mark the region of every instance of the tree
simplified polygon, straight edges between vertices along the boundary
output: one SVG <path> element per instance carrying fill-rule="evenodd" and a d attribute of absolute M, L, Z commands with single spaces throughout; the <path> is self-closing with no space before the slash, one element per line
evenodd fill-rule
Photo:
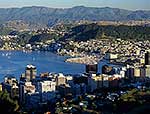
<path fill-rule="evenodd" d="M 13 100 L 14 99 L 11 99 L 7 91 L 2 91 L 4 92 L 0 92 L 0 114 L 17 114 L 17 111 L 19 108 L 18 102 Z"/>

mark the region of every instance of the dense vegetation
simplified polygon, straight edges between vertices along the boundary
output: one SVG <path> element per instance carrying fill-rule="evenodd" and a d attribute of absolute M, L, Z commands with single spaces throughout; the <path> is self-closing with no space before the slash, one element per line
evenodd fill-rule
<path fill-rule="evenodd" d="M 86 41 L 92 39 L 111 38 L 131 39 L 140 40 L 150 40 L 150 27 L 142 26 L 127 26 L 123 25 L 117 26 L 109 25 L 105 26 L 101 26 L 97 24 L 93 23 L 94 24 L 85 24 L 76 26 L 70 25 L 63 25 L 63 27 L 59 26 L 54 26 L 55 32 L 51 33 L 45 33 L 45 32 L 37 34 L 37 33 L 32 32 L 28 31 L 22 32 L 14 31 L 5 27 L 1 27 L 0 31 L 0 35 L 4 35 L 8 34 L 13 35 L 17 35 L 19 36 L 15 39 L 11 39 L 11 41 L 17 43 L 21 45 L 24 45 L 28 43 L 34 44 L 38 42 L 45 42 L 53 39 L 57 41 L 64 41 L 68 40 L 81 41 Z M 64 30 L 69 32 L 62 36 L 62 35 L 58 33 Z"/>
<path fill-rule="evenodd" d="M 67 40 L 71 39 L 69 40 L 82 41 L 86 41 L 90 39 L 94 39 L 108 37 L 118 38 L 127 39 L 128 39 L 147 40 L 145 39 L 149 40 L 150 38 L 150 27 L 136 26 L 124 26 L 126 25 L 114 26 L 111 25 L 107 26 L 100 26 L 96 24 L 89 24 L 87 25 L 80 25 L 73 28 L 72 27 L 72 31 L 68 34 L 62 38 L 60 39 L 63 40 Z"/>
<path fill-rule="evenodd" d="M 148 90 L 145 89 L 141 90 L 135 89 L 131 89 L 133 90 L 128 91 L 128 93 L 124 94 L 120 97 L 120 100 L 116 102 L 116 111 L 119 112 L 130 114 L 146 114 L 150 111 L 149 107 L 150 109 L 149 103 L 150 105 L 150 92 L 149 88 Z"/>
<path fill-rule="evenodd" d="M 45 33 L 41 34 L 35 35 L 31 37 L 28 43 L 35 44 L 33 43 L 40 42 L 46 42 L 44 41 L 55 39 L 55 40 L 59 38 L 61 36 L 58 36 L 54 33 L 48 34 L 50 33 Z"/>
<path fill-rule="evenodd" d="M 8 35 L 12 30 L 11 29 L 6 27 L 0 26 L 0 35 Z"/>
<path fill-rule="evenodd" d="M 17 111 L 19 107 L 18 103 L 16 103 L 18 102 L 10 98 L 9 93 L 8 95 L 7 91 L 3 91 L 5 92 L 0 92 L 0 114 L 18 114 Z"/>
<path fill-rule="evenodd" d="M 94 98 L 94 97 L 87 98 L 86 95 L 82 95 L 77 97 L 76 99 L 71 99 L 74 98 L 68 95 L 69 97 L 66 96 L 64 100 L 65 101 L 58 101 L 56 105 L 56 109 L 55 113 L 57 114 L 64 113 L 71 114 L 69 113 L 76 114 L 102 114 L 100 113 L 109 114 L 149 114 L 150 108 L 150 90 L 148 89 L 138 90 L 140 89 L 131 89 L 131 88 L 126 90 L 126 88 L 123 89 L 127 92 L 118 96 L 120 97 L 115 97 L 114 101 L 109 100 L 105 97 L 108 95 L 107 93 L 115 91 L 120 88 L 101 88 L 97 90 L 96 89 L 96 94 L 100 94 L 98 96 Z M 64 107 L 72 107 L 73 110 L 68 110 L 68 108 L 66 110 L 62 108 Z M 79 106 L 80 101 L 81 102 L 85 104 L 83 106 Z"/>

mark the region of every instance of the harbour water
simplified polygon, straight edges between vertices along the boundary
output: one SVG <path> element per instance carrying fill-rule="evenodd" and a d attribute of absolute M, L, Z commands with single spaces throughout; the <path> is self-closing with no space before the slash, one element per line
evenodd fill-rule
<path fill-rule="evenodd" d="M 12 75 L 19 79 L 20 75 L 25 72 L 25 68 L 27 64 L 32 64 L 36 66 L 37 68 L 37 72 L 38 76 L 41 72 L 52 72 L 68 74 L 77 74 L 85 72 L 85 65 L 81 64 L 71 63 L 64 62 L 67 57 L 57 55 L 50 52 L 42 52 L 34 51 L 30 52 L 16 51 L 0 51 L 0 81 L 2 81 L 4 77 L 4 76 L 8 75 Z M 106 63 L 100 62 L 99 65 L 99 73 L 100 71 L 100 67 Z"/>

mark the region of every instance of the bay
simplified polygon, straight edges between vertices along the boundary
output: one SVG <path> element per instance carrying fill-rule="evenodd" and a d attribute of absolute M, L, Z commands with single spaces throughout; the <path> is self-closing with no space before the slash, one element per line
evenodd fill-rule
<path fill-rule="evenodd" d="M 56 54 L 50 52 L 36 51 L 27 52 L 19 51 L 0 51 L 0 82 L 3 81 L 4 76 L 8 75 L 12 75 L 18 79 L 19 79 L 20 75 L 25 72 L 25 69 L 26 65 L 31 64 L 36 66 L 37 68 L 37 73 L 38 75 L 43 72 L 53 72 L 58 73 L 71 74 L 75 74 L 84 73 L 85 71 L 85 65 L 81 64 L 72 63 L 68 63 L 64 62 L 66 58 L 69 58 L 65 56 L 60 56 Z M 106 63 L 99 63 L 99 71 L 100 73 L 101 66 Z"/>

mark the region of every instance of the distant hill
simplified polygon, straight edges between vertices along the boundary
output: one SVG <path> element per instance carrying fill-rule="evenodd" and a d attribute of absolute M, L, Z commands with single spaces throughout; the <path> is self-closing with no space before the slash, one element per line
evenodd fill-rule
<path fill-rule="evenodd" d="M 114 38 L 129 39 L 146 40 L 150 40 L 150 27 L 138 26 L 125 26 L 127 25 L 113 26 L 114 25 L 101 26 L 97 24 L 93 23 L 94 24 L 85 24 L 74 27 L 73 27 L 71 31 L 63 37 L 58 40 L 64 41 L 68 41 L 72 40 L 77 41 L 86 41 L 92 39 L 105 38 L 112 37 Z"/>
<path fill-rule="evenodd" d="M 90 7 L 78 6 L 76 7 L 63 9 L 59 8 L 54 8 L 40 7 L 34 6 L 32 7 L 14 8 L 0 8 L 0 23 L 4 23 L 9 21 L 20 20 L 30 25 L 47 26 L 51 26 L 56 23 L 59 22 L 65 22 L 82 20 L 99 21 L 104 20 L 109 21 L 113 21 L 132 20 L 145 20 L 150 19 L 150 11 L 131 11 L 122 9 L 106 7 L 100 8 Z"/>
<path fill-rule="evenodd" d="M 0 35 L 8 35 L 12 30 L 9 28 L 5 27 L 1 25 L 0 26 Z"/>
<path fill-rule="evenodd" d="M 53 40 L 53 39 L 58 42 L 62 42 L 66 43 L 68 41 L 76 41 L 80 42 L 81 41 L 85 41 L 93 39 L 97 39 L 116 38 L 126 39 L 143 40 L 150 40 L 150 27 L 148 26 L 136 26 L 118 25 L 119 26 L 113 25 L 100 25 L 97 23 L 92 23 L 90 24 L 85 24 L 73 26 L 69 25 L 64 25 L 64 27 L 61 26 L 62 28 L 59 28 L 59 26 L 55 26 L 55 29 L 57 32 L 50 32 L 50 33 L 42 31 L 37 34 L 33 33 L 29 31 L 15 31 L 11 29 L 0 25 L 0 35 L 18 35 L 17 39 L 13 40 L 19 44 L 24 45 L 28 43 L 32 44 L 36 44 L 41 42 L 45 42 Z M 59 34 L 58 31 L 64 30 L 66 27 L 65 32 L 66 30 L 65 34 Z"/>

